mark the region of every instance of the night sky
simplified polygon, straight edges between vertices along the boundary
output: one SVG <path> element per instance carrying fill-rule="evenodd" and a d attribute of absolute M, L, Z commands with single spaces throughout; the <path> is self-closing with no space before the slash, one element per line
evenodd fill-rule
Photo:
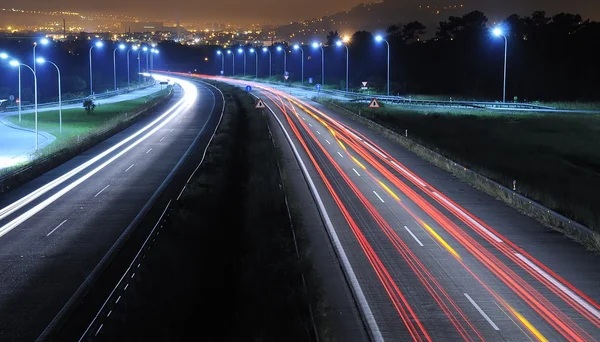
<path fill-rule="evenodd" d="M 155 0 L 130 0 L 126 1 L 116 0 L 89 1 L 73 0 L 22 0 L 18 2 L 18 8 L 44 10 L 68 10 L 84 12 L 136 14 L 152 18 L 169 19 L 175 20 L 179 11 L 183 20 L 206 21 L 236 21 L 242 23 L 282 23 L 318 17 L 340 11 L 348 10 L 357 4 L 369 1 L 353 0 L 245 0 L 221 0 L 215 1 L 199 0 L 193 1 L 177 0 L 173 1 Z M 595 20 L 600 19 L 600 1 L 595 0 L 462 0 L 394 0 L 387 1 L 398 1 L 399 6 L 437 5 L 442 6 L 464 3 L 465 8 L 474 10 L 479 9 L 492 16 L 503 15 L 513 13 L 528 14 L 537 9 L 544 9 L 550 14 L 558 12 L 574 12 Z"/>

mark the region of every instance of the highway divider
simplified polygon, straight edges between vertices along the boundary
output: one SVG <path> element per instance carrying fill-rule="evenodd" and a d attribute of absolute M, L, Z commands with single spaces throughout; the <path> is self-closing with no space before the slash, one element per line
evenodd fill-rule
<path fill-rule="evenodd" d="M 448 172 L 477 189 L 535 219 L 544 225 L 560 232 L 580 243 L 590 250 L 600 253 L 600 234 L 522 195 L 513 190 L 461 165 L 426 147 L 404 136 L 369 119 L 329 101 L 321 99 L 315 99 L 321 104 L 381 134 L 392 141 L 398 143 L 408 150 L 434 165 Z"/>

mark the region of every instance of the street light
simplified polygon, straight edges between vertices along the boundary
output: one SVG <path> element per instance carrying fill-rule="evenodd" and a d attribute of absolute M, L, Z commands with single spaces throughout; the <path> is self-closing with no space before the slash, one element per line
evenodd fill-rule
<path fill-rule="evenodd" d="M 117 84 L 116 65 L 116 51 L 119 50 L 123 50 L 127 47 L 123 44 L 119 44 L 119 46 L 113 50 L 113 67 L 114 85 L 114 89 L 116 92 L 117 88 Z"/>
<path fill-rule="evenodd" d="M 90 83 L 90 96 L 94 95 L 93 94 L 93 89 L 92 62 L 92 50 L 94 47 L 101 48 L 103 45 L 102 41 L 98 41 L 90 47 L 89 52 L 89 63 Z"/>
<path fill-rule="evenodd" d="M 37 70 L 36 69 L 36 49 L 38 42 L 34 42 L 33 51 L 33 66 L 34 74 Z M 40 39 L 39 43 L 43 45 L 47 45 L 49 42 L 50 41 L 46 38 L 41 38 L 43 39 Z"/>
<path fill-rule="evenodd" d="M 244 58 L 243 73 L 244 76 L 246 76 L 246 55 L 245 51 L 241 48 L 239 48 L 238 51 L 238 53 L 242 53 Z"/>
<path fill-rule="evenodd" d="M 216 54 L 221 56 L 222 64 L 221 70 L 220 74 L 223 75 L 224 75 L 224 62 L 225 64 L 224 53 L 223 55 L 222 51 L 218 50 Z"/>
<path fill-rule="evenodd" d="M 258 79 L 258 54 L 255 50 L 254 48 L 250 48 L 249 51 L 250 53 L 254 53 L 255 55 L 255 79 Z"/>
<path fill-rule="evenodd" d="M 29 66 L 18 61 L 14 59 L 9 62 L 11 66 L 19 68 L 19 75 L 20 73 L 21 66 L 24 66 L 29 69 L 32 73 L 34 77 L 34 106 L 35 128 L 35 150 L 38 151 L 38 105 L 37 78 L 36 74 L 33 69 Z M 19 90 L 21 87 L 19 84 Z M 20 97 L 19 99 L 20 103 L 21 101 Z"/>
<path fill-rule="evenodd" d="M 285 78 L 287 70 L 287 53 L 286 49 L 281 46 L 277 46 L 277 51 L 283 51 L 284 55 L 284 84 L 285 82 Z"/>
<path fill-rule="evenodd" d="M 18 76 L 18 112 L 19 122 L 21 122 L 21 76 L 21 70 L 19 65 Z M 2 59 L 4 60 L 9 58 L 8 54 L 4 53 L 0 53 L 0 59 Z"/>
<path fill-rule="evenodd" d="M 294 50 L 300 50 L 301 52 L 301 85 L 303 85 L 304 75 L 304 54 L 303 50 L 301 46 L 297 44 L 296 44 L 293 46 Z"/>
<path fill-rule="evenodd" d="M 336 42 L 336 46 L 341 47 L 339 46 L 344 46 L 346 49 L 347 54 L 346 63 L 346 92 L 348 92 L 349 86 L 348 88 L 349 76 L 349 49 L 347 45 L 341 40 L 339 40 Z"/>
<path fill-rule="evenodd" d="M 148 58 L 149 51 L 148 47 L 144 46 L 146 47 L 143 47 L 143 50 L 146 54 L 146 67 L 145 72 L 148 73 L 149 71 L 149 56 Z"/>
<path fill-rule="evenodd" d="M 39 58 L 36 58 L 36 62 L 42 64 L 46 62 L 50 63 L 51 64 L 56 68 L 58 77 L 58 99 L 59 119 L 59 133 L 62 133 L 62 108 L 61 87 L 61 75 L 59 67 L 54 63 L 41 57 L 37 57 Z"/>
<path fill-rule="evenodd" d="M 502 28 L 498 27 L 495 27 L 492 32 L 494 36 L 503 38 L 505 43 L 504 56 L 504 72 L 503 91 L 503 102 L 506 102 L 506 92 L 507 70 L 507 38 Z"/>
<path fill-rule="evenodd" d="M 232 77 L 235 76 L 235 56 L 236 55 L 232 54 L 231 50 L 227 50 L 227 53 L 228 55 L 232 55 Z"/>
<path fill-rule="evenodd" d="M 377 35 L 375 38 L 376 42 L 380 42 L 384 41 L 387 45 L 387 94 L 389 97 L 390 93 L 390 47 L 389 42 L 380 35 Z"/>
<path fill-rule="evenodd" d="M 151 52 L 150 57 L 150 74 L 152 74 L 154 66 L 153 65 L 154 56 L 155 54 L 159 54 L 159 50 L 155 48 L 153 48 L 149 51 Z"/>
<path fill-rule="evenodd" d="M 273 77 L 272 76 L 272 55 L 271 51 L 267 47 L 263 47 L 262 50 L 264 52 L 268 52 L 269 54 L 269 78 Z"/>
<path fill-rule="evenodd" d="M 135 45 L 128 49 L 127 54 L 127 72 L 128 90 L 130 87 L 130 51 L 132 50 L 134 51 L 138 50 L 139 46 Z"/>
<path fill-rule="evenodd" d="M 320 47 L 321 49 L 322 54 L 321 58 L 322 64 L 322 86 L 326 85 L 325 84 L 324 71 L 324 50 L 323 45 L 318 43 L 319 42 L 313 42 L 311 46 L 315 49 Z"/>

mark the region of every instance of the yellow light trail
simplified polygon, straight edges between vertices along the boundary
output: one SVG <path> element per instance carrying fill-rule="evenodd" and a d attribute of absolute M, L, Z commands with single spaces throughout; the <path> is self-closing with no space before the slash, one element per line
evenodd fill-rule
<path fill-rule="evenodd" d="M 462 259 L 458 253 L 440 236 L 428 225 L 425 222 L 421 221 L 420 222 L 425 229 L 433 236 L 453 255 L 457 258 L 457 259 L 462 260 Z"/>

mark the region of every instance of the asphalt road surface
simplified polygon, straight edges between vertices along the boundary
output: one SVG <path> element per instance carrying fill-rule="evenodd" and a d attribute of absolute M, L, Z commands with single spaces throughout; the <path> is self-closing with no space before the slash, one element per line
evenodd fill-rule
<path fill-rule="evenodd" d="M 511 341 L 592 341 L 600 339 L 600 257 L 587 252 L 583 247 L 552 231 L 530 218 L 463 183 L 371 130 L 317 104 L 257 83 L 226 80 L 241 86 L 253 85 L 252 93 L 264 100 L 267 106 L 266 111 L 277 118 L 296 149 L 315 191 L 315 199 L 323 204 L 322 217 L 331 223 L 328 233 L 341 261 L 367 330 L 373 340 L 456 341 L 460 340 Z"/>
<path fill-rule="evenodd" d="M 120 237 L 135 231 L 136 216 L 153 205 L 163 208 L 167 199 L 161 193 L 178 194 L 196 165 L 190 165 L 188 157 L 205 148 L 222 114 L 223 102 L 222 95 L 215 89 L 200 82 L 179 80 L 172 100 L 156 112 L 102 143 L 64 164 L 0 198 L 0 340 L 15 341 L 31 341 L 37 339 L 87 279 L 96 274 L 95 269 Z"/>

